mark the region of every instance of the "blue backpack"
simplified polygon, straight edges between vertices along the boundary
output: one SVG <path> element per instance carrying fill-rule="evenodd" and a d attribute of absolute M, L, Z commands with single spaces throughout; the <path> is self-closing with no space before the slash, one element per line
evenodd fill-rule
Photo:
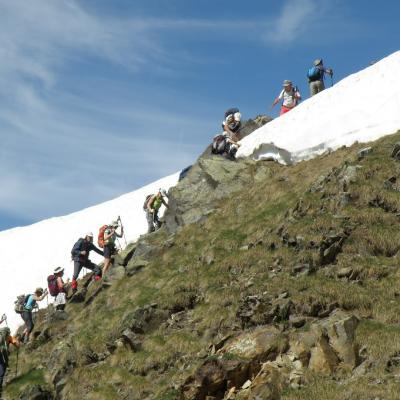
<path fill-rule="evenodd" d="M 316 81 L 321 79 L 321 75 L 322 73 L 321 69 L 315 66 L 314 66 L 310 68 L 307 73 L 307 77 L 311 82 Z"/>

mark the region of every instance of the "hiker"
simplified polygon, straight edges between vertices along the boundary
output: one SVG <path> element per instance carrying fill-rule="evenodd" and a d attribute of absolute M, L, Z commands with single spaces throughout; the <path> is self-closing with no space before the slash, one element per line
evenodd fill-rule
<path fill-rule="evenodd" d="M 0 326 L 5 320 L 6 322 L 7 318 L 6 314 L 3 314 L 1 318 L 0 319 Z"/>
<path fill-rule="evenodd" d="M 37 288 L 33 294 L 28 295 L 25 303 L 23 309 L 21 316 L 25 323 L 25 329 L 22 334 L 23 342 L 26 343 L 29 341 L 29 337 L 34 327 L 33 317 L 32 314 L 33 310 L 38 302 L 43 300 L 48 294 L 47 289 L 43 290 L 42 288 Z"/>
<path fill-rule="evenodd" d="M 238 108 L 230 108 L 225 112 L 224 117 L 225 118 L 222 123 L 222 127 L 228 138 L 236 144 L 240 139 L 238 132 L 241 126 L 241 114 Z"/>
<path fill-rule="evenodd" d="M 146 212 L 146 217 L 148 225 L 148 233 L 153 232 L 161 227 L 161 221 L 159 220 L 158 213 L 162 205 L 168 208 L 169 207 L 164 198 L 168 197 L 165 189 L 160 189 L 156 194 L 147 196 L 144 208 Z"/>
<path fill-rule="evenodd" d="M 309 84 L 310 90 L 310 95 L 311 97 L 317 94 L 325 89 L 324 78 L 326 74 L 330 75 L 332 79 L 333 74 L 333 70 L 330 68 L 324 68 L 322 59 L 316 59 L 314 62 L 312 67 L 308 70 L 307 76 Z"/>
<path fill-rule="evenodd" d="M 54 306 L 56 310 L 60 310 L 62 311 L 65 309 L 67 292 L 69 287 L 69 278 L 65 283 L 63 280 L 64 268 L 58 267 L 54 270 L 54 274 L 52 277 L 53 286 L 50 286 L 49 282 L 49 291 L 51 295 L 55 296 Z M 51 287 L 55 289 L 53 293 L 52 292 Z"/>
<path fill-rule="evenodd" d="M 115 246 L 115 242 L 116 238 L 122 238 L 123 234 L 123 227 L 121 223 L 121 232 L 119 235 L 116 231 L 120 225 L 118 220 L 112 222 L 104 231 L 104 246 L 103 250 L 104 256 L 104 263 L 102 273 L 103 278 L 111 265 L 111 258 L 117 251 Z"/>
<path fill-rule="evenodd" d="M 9 345 L 11 344 L 18 348 L 20 344 L 17 338 L 12 336 L 9 328 L 5 327 L 0 329 L 0 400 L 2 397 L 2 389 L 4 377 L 5 376 L 9 361 Z"/>
<path fill-rule="evenodd" d="M 278 102 L 282 101 L 281 109 L 279 114 L 282 115 L 294 108 L 301 100 L 301 96 L 296 86 L 294 86 L 290 80 L 284 80 L 283 84 L 283 88 L 278 97 L 273 101 L 272 106 L 273 108 Z"/>
<path fill-rule="evenodd" d="M 86 268 L 94 273 L 94 279 L 98 281 L 101 277 L 101 271 L 100 267 L 92 262 L 89 258 L 89 254 L 92 250 L 102 256 L 104 255 L 103 251 L 102 251 L 93 244 L 93 232 L 88 232 L 84 238 L 80 238 L 74 245 L 71 251 L 72 258 L 74 262 L 74 272 L 71 286 L 73 294 L 77 291 L 78 285 L 77 280 L 79 275 L 82 268 Z"/>
<path fill-rule="evenodd" d="M 214 154 L 218 154 L 223 156 L 228 159 L 233 160 L 235 159 L 236 153 L 241 144 L 231 139 L 227 133 L 228 132 L 224 132 L 215 136 L 214 137 L 211 146 L 211 152 Z"/>

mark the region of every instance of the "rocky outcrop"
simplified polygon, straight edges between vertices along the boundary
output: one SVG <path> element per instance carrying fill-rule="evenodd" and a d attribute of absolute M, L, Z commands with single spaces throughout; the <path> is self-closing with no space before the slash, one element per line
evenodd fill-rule
<path fill-rule="evenodd" d="M 257 171 L 253 171 L 250 167 L 256 163 L 250 160 L 242 160 L 230 161 L 221 156 L 211 154 L 210 146 L 205 151 L 191 168 L 184 179 L 179 182 L 178 185 L 171 189 L 169 193 L 169 207 L 164 216 L 165 224 L 169 232 L 174 232 L 181 226 L 197 222 L 206 217 L 213 211 L 217 200 L 227 197 L 230 194 L 241 189 L 244 185 L 253 180 L 253 175 L 257 174 L 258 178 L 266 175 L 268 171 L 268 167 L 262 164 L 257 164 Z M 241 130 L 241 137 L 246 136 L 264 124 L 269 119 L 260 117 L 258 120 L 250 120 L 245 122 Z"/>
<path fill-rule="evenodd" d="M 225 399 L 248 399 L 279 400 L 283 389 L 287 387 L 298 388 L 306 383 L 305 373 L 307 369 L 319 374 L 333 374 L 337 369 L 352 370 L 359 365 L 359 352 L 355 340 L 355 332 L 359 320 L 353 315 L 337 310 L 327 318 L 314 322 L 307 331 L 300 332 L 296 330 L 284 331 L 273 326 L 263 326 L 227 339 L 213 357 L 203 363 L 194 374 L 187 379 L 181 388 L 181 399 L 186 400 Z"/>

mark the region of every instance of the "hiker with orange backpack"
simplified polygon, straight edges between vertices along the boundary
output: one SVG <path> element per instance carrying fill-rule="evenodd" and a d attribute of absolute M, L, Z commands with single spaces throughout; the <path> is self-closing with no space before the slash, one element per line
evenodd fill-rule
<path fill-rule="evenodd" d="M 94 279 L 97 280 L 101 278 L 101 270 L 99 266 L 95 264 L 89 259 L 89 255 L 90 251 L 94 251 L 100 255 L 104 256 L 104 253 L 93 244 L 93 232 L 88 232 L 84 238 L 80 238 L 74 245 L 71 251 L 71 255 L 74 262 L 74 272 L 71 286 L 72 288 L 72 292 L 75 293 L 78 287 L 77 279 L 82 268 L 86 268 L 90 270 L 94 273 Z"/>
<path fill-rule="evenodd" d="M 110 225 L 100 228 L 99 237 L 99 246 L 103 245 L 104 263 L 102 272 L 102 276 L 104 277 L 111 265 L 111 259 L 113 255 L 118 251 L 115 246 L 115 242 L 117 238 L 122 238 L 124 233 L 123 226 L 119 224 L 120 218 L 116 221 L 112 221 Z M 120 227 L 122 232 L 118 233 L 116 231 Z M 101 237 L 103 231 L 103 240 Z"/>

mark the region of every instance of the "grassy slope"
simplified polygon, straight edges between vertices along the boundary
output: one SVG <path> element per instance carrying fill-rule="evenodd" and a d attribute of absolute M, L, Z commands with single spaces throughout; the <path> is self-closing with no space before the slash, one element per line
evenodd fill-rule
<path fill-rule="evenodd" d="M 182 383 L 206 355 L 209 344 L 240 326 L 235 314 L 241 299 L 246 295 L 267 292 L 273 294 L 288 291 L 296 305 L 317 301 L 324 303 L 336 302 L 344 309 L 351 310 L 363 319 L 357 332 L 358 343 L 366 346 L 375 363 L 371 372 L 362 378 L 349 380 L 347 376 L 329 377 L 309 376 L 310 384 L 299 391 L 286 391 L 283 399 L 359 399 L 376 398 L 395 399 L 400 387 L 395 373 L 385 372 L 388 357 L 400 349 L 399 300 L 400 286 L 397 254 L 400 247 L 397 208 L 400 212 L 400 192 L 384 188 L 383 182 L 392 176 L 400 177 L 400 163 L 390 158 L 391 148 L 400 138 L 400 133 L 385 138 L 373 144 L 373 152 L 359 162 L 356 157 L 357 150 L 366 146 L 358 144 L 289 168 L 270 163 L 270 175 L 250 183 L 239 193 L 221 202 L 218 211 L 200 224 L 188 226 L 174 237 L 174 246 L 163 248 L 159 256 L 137 275 L 119 282 L 98 296 L 90 306 L 70 305 L 68 310 L 72 316 L 69 323 L 59 322 L 51 328 L 54 339 L 35 350 L 20 354 L 22 376 L 8 385 L 6 393 L 13 399 L 30 382 L 44 382 L 48 377 L 45 366 L 47 357 L 62 340 L 72 336 L 79 364 L 68 380 L 68 399 L 117 399 L 121 398 L 166 400 L 176 398 L 172 385 Z M 83 366 L 81 353 L 89 348 L 97 352 L 104 351 L 106 342 L 116 331 L 125 312 L 155 301 L 163 309 L 180 309 L 191 303 L 193 298 L 197 299 L 196 307 L 187 311 L 186 321 L 180 329 L 169 328 L 162 324 L 143 336 L 142 350 L 136 353 L 120 348 L 106 362 Z M 276 229 L 283 224 L 290 236 L 302 236 L 304 243 L 319 242 L 332 231 L 352 230 L 335 265 L 324 266 L 311 276 L 293 277 L 290 271 L 295 264 L 317 259 L 317 249 L 284 247 Z M 342 168 L 345 164 L 361 166 L 356 181 L 347 187 L 353 199 L 349 206 L 338 207 L 338 195 L 343 187 L 335 177 L 325 184 L 323 193 L 307 191 L 321 175 L 327 175 L 334 168 Z M 357 282 L 336 279 L 335 271 L 350 265 L 360 274 Z M 370 206 L 370 202 L 377 194 L 392 206 L 393 212 Z M 162 243 L 168 238 L 164 231 L 152 235 L 151 241 Z M 239 248 L 261 239 L 264 244 L 244 251 Z M 279 259 L 282 271 L 271 276 L 271 267 Z M 301 198 L 302 213 L 291 212 Z M 275 251 L 264 245 L 273 242 L 279 246 Z M 204 261 L 206 254 L 214 260 L 209 266 Z"/>

